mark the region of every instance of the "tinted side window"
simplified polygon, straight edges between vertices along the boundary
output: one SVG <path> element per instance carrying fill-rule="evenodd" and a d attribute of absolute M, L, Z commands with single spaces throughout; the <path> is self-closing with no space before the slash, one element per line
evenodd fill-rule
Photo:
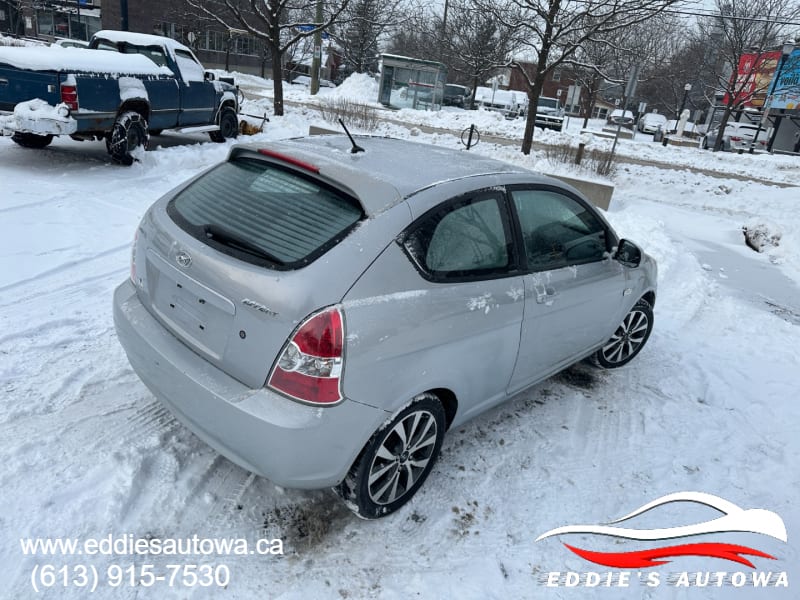
<path fill-rule="evenodd" d="M 475 278 L 503 273 L 509 269 L 511 262 L 510 230 L 498 196 L 484 196 L 449 204 L 430 214 L 407 235 L 404 241 L 406 249 L 422 270 L 434 278 L 444 279 L 461 278 Z"/>
<path fill-rule="evenodd" d="M 540 189 L 512 191 L 512 197 L 519 219 L 523 237 L 528 268 L 535 271 L 555 269 L 571 265 L 602 260 L 607 249 L 606 232 L 602 222 L 586 207 L 572 198 L 555 191 Z"/>

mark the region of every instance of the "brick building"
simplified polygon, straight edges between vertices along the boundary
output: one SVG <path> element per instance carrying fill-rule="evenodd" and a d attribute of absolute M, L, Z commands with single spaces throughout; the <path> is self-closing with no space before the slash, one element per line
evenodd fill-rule
<path fill-rule="evenodd" d="M 545 97 L 558 98 L 568 115 L 582 116 L 587 107 L 584 106 L 587 100 L 585 90 L 575 90 L 575 86 L 580 86 L 574 72 L 568 68 L 557 68 L 551 71 L 544 83 L 541 95 Z M 591 117 L 605 119 L 610 111 L 616 108 L 614 104 L 603 100 L 602 93 L 598 93 L 593 106 Z M 511 69 L 508 89 L 527 92 L 527 84 L 523 75 L 518 68 Z M 532 78 L 536 68 L 535 63 L 520 62 L 528 75 Z"/>

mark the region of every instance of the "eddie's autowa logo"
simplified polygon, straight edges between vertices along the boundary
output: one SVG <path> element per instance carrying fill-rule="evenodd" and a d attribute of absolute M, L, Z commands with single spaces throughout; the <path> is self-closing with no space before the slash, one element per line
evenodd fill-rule
<path fill-rule="evenodd" d="M 756 570 L 755 559 L 778 560 L 774 556 L 753 547 L 719 541 L 659 545 L 655 547 L 614 552 L 599 551 L 563 543 L 567 549 L 589 562 L 620 571 L 552 572 L 540 576 L 540 582 L 547 587 L 627 587 L 637 583 L 656 588 L 663 583 L 678 587 L 704 587 L 730 585 L 737 587 L 788 587 L 788 577 L 785 571 L 779 572 Z M 588 534 L 651 543 L 708 534 L 746 533 L 764 535 L 787 543 L 787 533 L 783 520 L 774 512 L 763 509 L 744 509 L 720 497 L 700 492 L 679 492 L 660 497 L 607 524 L 595 525 L 571 525 L 555 528 L 539 536 L 536 541 L 569 534 Z M 658 507 L 679 502 L 697 503 L 715 509 L 723 515 L 714 519 L 694 524 L 652 529 L 640 529 L 618 525 Z M 721 559 L 749 567 L 753 571 L 686 571 L 669 573 L 665 579 L 660 571 L 641 571 L 666 564 L 675 557 L 700 557 Z"/>

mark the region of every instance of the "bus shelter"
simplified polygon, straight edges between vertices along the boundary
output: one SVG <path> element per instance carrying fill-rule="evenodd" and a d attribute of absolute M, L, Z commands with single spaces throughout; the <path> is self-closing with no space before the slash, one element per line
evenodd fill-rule
<path fill-rule="evenodd" d="M 445 65 L 438 62 L 382 53 L 381 57 L 382 65 L 378 101 L 387 107 L 400 109 L 405 108 L 424 110 L 441 110 L 445 83 L 447 76 L 447 70 Z"/>

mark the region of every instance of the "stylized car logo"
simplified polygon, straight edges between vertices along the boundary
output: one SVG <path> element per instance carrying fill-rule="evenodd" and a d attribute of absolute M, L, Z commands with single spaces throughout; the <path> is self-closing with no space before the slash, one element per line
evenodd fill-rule
<path fill-rule="evenodd" d="M 191 265 L 192 261 L 192 257 L 188 253 L 181 251 L 174 257 L 179 266 L 184 267 L 182 268 L 187 268 Z"/>

